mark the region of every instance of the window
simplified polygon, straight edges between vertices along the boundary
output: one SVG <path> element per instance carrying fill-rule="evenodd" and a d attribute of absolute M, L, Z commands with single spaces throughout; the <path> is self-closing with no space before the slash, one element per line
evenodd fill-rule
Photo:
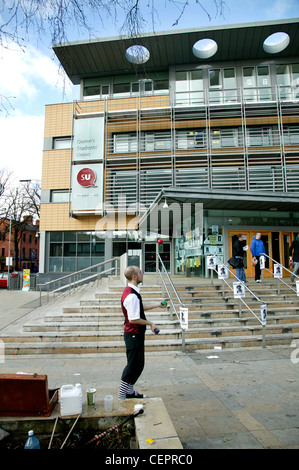
<path fill-rule="evenodd" d="M 244 100 L 247 101 L 255 101 L 256 99 L 256 82 L 255 71 L 254 67 L 244 67 L 243 70 L 243 90 Z"/>
<path fill-rule="evenodd" d="M 137 138 L 136 133 L 127 133 L 125 134 L 114 134 L 114 153 L 122 153 L 137 152 Z"/>
<path fill-rule="evenodd" d="M 176 132 L 176 148 L 180 150 L 190 149 L 197 148 L 203 148 L 205 145 L 205 130 L 196 130 L 192 131 L 188 130 L 181 130 Z"/>
<path fill-rule="evenodd" d="M 212 148 L 238 147 L 238 130 L 237 128 L 231 129 L 233 128 L 224 128 L 222 129 L 212 129 L 211 132 L 211 144 Z"/>
<path fill-rule="evenodd" d="M 286 99 L 290 99 L 290 74 L 289 65 L 285 64 L 281 64 L 283 65 L 276 65 L 276 81 L 278 88 L 278 90 L 279 98 L 284 100 Z"/>
<path fill-rule="evenodd" d="M 236 73 L 234 68 L 226 68 L 228 69 L 223 69 L 223 81 L 224 97 L 224 101 L 227 102 L 236 102 L 237 100 L 237 90 L 236 77 Z"/>
<path fill-rule="evenodd" d="M 54 203 L 64 203 L 69 202 L 69 190 L 52 190 L 51 193 L 51 202 Z"/>
<path fill-rule="evenodd" d="M 84 86 L 84 92 L 83 90 L 84 98 L 85 99 L 97 99 L 106 97 L 110 95 L 110 85 L 108 84 L 96 84 L 98 85 L 88 86 Z"/>
<path fill-rule="evenodd" d="M 299 144 L 299 127 L 297 126 L 289 126 L 291 127 L 284 128 L 283 134 L 284 136 L 284 141 L 285 145 L 289 145 L 290 146 L 294 145 L 298 146 Z"/>
<path fill-rule="evenodd" d="M 70 149 L 72 144 L 72 138 L 70 137 L 62 137 L 58 138 L 54 138 L 53 141 L 53 149 L 55 150 L 66 149 Z"/>
<path fill-rule="evenodd" d="M 151 151 L 170 150 L 171 148 L 171 136 L 170 132 L 165 131 L 167 132 L 159 132 L 145 133 L 145 151 Z"/>
<path fill-rule="evenodd" d="M 118 83 L 113 85 L 113 94 L 130 94 L 130 83 Z"/>
<path fill-rule="evenodd" d="M 247 131 L 247 139 L 248 145 L 249 147 L 260 146 L 268 146 L 272 145 L 272 135 L 271 128 L 269 127 L 256 127 L 252 128 L 248 128 Z"/>
<path fill-rule="evenodd" d="M 258 66 L 257 69 L 257 74 L 258 92 L 258 96 L 260 101 L 271 100 L 270 76 L 269 71 L 269 67 L 267 66 Z"/>
<path fill-rule="evenodd" d="M 204 103 L 204 94 L 203 69 L 196 69 L 189 71 L 177 71 L 175 76 L 176 82 L 176 104 L 179 105 L 190 104 L 192 105 L 200 103 Z"/>

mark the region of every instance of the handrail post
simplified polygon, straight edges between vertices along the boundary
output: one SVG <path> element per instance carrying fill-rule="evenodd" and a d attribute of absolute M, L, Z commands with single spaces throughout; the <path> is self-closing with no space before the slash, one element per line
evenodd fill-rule
<path fill-rule="evenodd" d="M 277 278 L 277 293 L 279 296 L 280 292 L 280 280 L 281 279 Z"/>
<path fill-rule="evenodd" d="M 242 318 L 242 305 L 241 298 L 239 298 L 239 318 Z"/>
<path fill-rule="evenodd" d="M 185 338 L 185 329 L 182 329 L 182 352 L 185 352 L 186 351 Z"/>
<path fill-rule="evenodd" d="M 262 345 L 264 349 L 266 346 L 266 325 L 262 325 Z"/>

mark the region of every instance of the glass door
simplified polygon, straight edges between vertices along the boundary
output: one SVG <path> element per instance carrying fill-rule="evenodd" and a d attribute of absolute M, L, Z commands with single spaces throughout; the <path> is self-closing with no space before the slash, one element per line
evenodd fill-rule
<path fill-rule="evenodd" d="M 147 273 L 151 273 L 156 272 L 156 243 L 146 243 L 145 241 L 144 246 L 144 272 Z"/>

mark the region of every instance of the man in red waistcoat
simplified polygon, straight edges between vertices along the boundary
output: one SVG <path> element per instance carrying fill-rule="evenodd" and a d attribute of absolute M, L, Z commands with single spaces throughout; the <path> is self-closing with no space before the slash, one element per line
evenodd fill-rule
<path fill-rule="evenodd" d="M 121 382 L 118 400 L 123 400 L 127 398 L 145 398 L 145 395 L 137 393 L 134 389 L 134 385 L 142 373 L 144 366 L 144 342 L 146 325 L 149 325 L 153 333 L 157 333 L 160 331 L 154 323 L 146 319 L 144 311 L 160 307 L 165 307 L 165 305 L 162 306 L 162 301 L 151 305 L 143 305 L 139 285 L 143 280 L 143 274 L 138 266 L 128 266 L 124 274 L 128 280 L 128 284 L 124 290 L 121 300 L 121 306 L 125 318 L 124 327 L 124 339 L 126 347 L 127 364 L 123 371 L 121 378 Z"/>

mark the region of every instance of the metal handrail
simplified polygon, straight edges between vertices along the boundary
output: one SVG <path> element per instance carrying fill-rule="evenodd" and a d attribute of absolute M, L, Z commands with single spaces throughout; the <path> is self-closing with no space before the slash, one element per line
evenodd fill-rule
<path fill-rule="evenodd" d="M 242 308 L 241 303 L 243 303 L 246 307 L 262 325 L 262 343 L 264 348 L 266 345 L 266 326 L 262 321 L 249 306 L 242 298 L 239 298 L 239 318 L 243 317 L 242 316 Z M 238 279 L 234 272 L 232 272 L 230 268 L 226 265 L 226 267 L 231 274 L 240 282 L 242 283 L 245 289 L 249 291 L 251 295 L 255 297 L 257 301 L 261 303 L 261 305 L 266 305 L 267 307 L 267 302 L 261 299 L 244 283 Z M 222 294 L 224 297 L 224 282 L 233 292 L 233 287 L 224 279 L 222 279 L 223 283 L 223 287 Z M 219 264 L 225 264 L 215 255 L 212 256 L 217 259 L 218 262 L 219 260 Z"/>
<path fill-rule="evenodd" d="M 98 277 L 102 275 L 102 274 L 106 274 L 114 270 L 117 272 L 118 268 L 118 262 L 120 258 L 119 257 L 115 257 L 110 259 L 75 272 L 69 274 L 43 284 L 39 283 L 38 285 L 40 289 L 40 307 L 41 305 L 41 299 L 42 287 L 47 287 L 47 302 L 49 302 L 49 296 L 52 292 L 53 294 L 63 292 L 68 289 L 70 294 L 72 288 L 74 288 L 79 285 L 79 284 Z M 116 261 L 116 265 L 113 267 L 106 270 L 94 273 L 87 277 L 71 281 L 69 283 L 52 290 L 51 292 L 49 289 L 50 285 L 61 282 L 66 279 L 70 279 L 74 276 L 78 276 L 83 273 L 99 267 L 114 261 Z"/>
<path fill-rule="evenodd" d="M 175 304 L 173 301 L 172 294 L 169 290 L 163 277 L 163 274 L 166 274 L 166 276 L 172 289 L 172 290 L 176 297 L 179 303 L 182 307 L 185 307 L 185 305 L 181 300 L 177 291 L 170 277 L 160 256 L 158 252 L 157 255 L 157 261 L 160 261 L 160 262 L 162 266 L 162 273 L 158 267 L 159 263 L 157 262 L 157 273 L 159 273 L 162 283 L 163 286 L 167 293 L 170 303 L 170 318 L 172 321 L 173 317 L 173 311 L 174 311 L 178 320 L 180 321 L 180 315 L 179 315 Z M 186 349 L 185 344 L 185 331 L 182 327 L 181 329 L 182 335 L 182 349 L 183 353 Z"/>
<path fill-rule="evenodd" d="M 261 256 L 265 256 L 266 257 L 282 268 L 286 271 L 290 273 L 291 275 L 295 277 L 299 280 L 299 276 L 298 276 L 291 271 L 283 265 L 272 258 L 268 255 L 264 253 L 262 253 Z M 280 282 L 281 282 L 290 289 L 295 292 L 296 292 L 296 289 L 295 289 L 284 281 L 282 278 L 278 278 L 277 276 L 278 283 L 277 288 L 277 293 L 280 294 Z M 274 272 L 270 271 L 269 269 L 265 267 L 264 269 L 274 276 Z"/>

